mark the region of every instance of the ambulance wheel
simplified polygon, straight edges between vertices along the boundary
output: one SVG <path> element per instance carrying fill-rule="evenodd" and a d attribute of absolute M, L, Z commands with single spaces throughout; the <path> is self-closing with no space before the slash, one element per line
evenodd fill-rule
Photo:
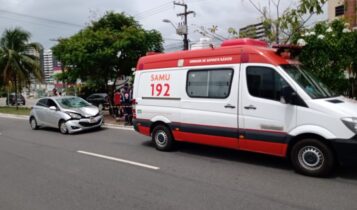
<path fill-rule="evenodd" d="M 153 129 L 152 136 L 152 140 L 154 143 L 157 150 L 164 151 L 169 151 L 173 149 L 174 145 L 174 140 L 170 131 L 166 126 L 162 125 L 158 125 Z"/>
<path fill-rule="evenodd" d="M 334 154 L 330 148 L 325 144 L 315 139 L 304 139 L 297 142 L 293 147 L 291 151 L 291 158 L 292 164 L 296 172 L 309 176 L 320 177 L 328 176 L 334 168 L 335 164 L 335 159 Z"/>

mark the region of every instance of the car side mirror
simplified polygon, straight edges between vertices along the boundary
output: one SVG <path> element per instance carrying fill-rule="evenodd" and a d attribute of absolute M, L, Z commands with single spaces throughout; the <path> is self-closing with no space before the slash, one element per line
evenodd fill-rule
<path fill-rule="evenodd" d="M 57 108 L 54 106 L 50 106 L 49 109 L 53 111 L 57 111 Z"/>
<path fill-rule="evenodd" d="M 289 86 L 287 86 L 281 89 L 281 95 L 282 99 L 281 102 L 285 104 L 294 104 L 296 100 L 297 96 L 297 93 Z"/>

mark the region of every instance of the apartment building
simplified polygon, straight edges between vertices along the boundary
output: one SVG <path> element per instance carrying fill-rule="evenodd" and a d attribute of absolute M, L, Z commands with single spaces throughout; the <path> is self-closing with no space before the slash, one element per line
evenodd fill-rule
<path fill-rule="evenodd" d="M 328 3 L 328 17 L 329 21 L 332 21 L 337 18 L 342 18 L 346 19 L 349 23 L 351 28 L 356 29 L 357 29 L 357 19 L 356 12 L 357 0 L 329 0 Z"/>

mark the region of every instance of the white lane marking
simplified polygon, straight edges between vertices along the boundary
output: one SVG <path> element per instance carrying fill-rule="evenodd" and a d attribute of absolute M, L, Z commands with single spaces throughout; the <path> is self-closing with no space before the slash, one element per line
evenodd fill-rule
<path fill-rule="evenodd" d="M 154 166 L 145 164 L 128 160 L 117 158 L 109 156 L 93 153 L 79 150 L 79 151 L 76 152 L 78 153 L 91 156 L 97 157 L 109 160 L 115 161 L 132 165 L 137 166 L 154 170 L 158 170 L 161 168 Z"/>

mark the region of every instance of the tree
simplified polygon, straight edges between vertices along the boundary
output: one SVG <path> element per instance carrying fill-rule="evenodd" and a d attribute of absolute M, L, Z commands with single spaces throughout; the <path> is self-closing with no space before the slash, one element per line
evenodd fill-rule
<path fill-rule="evenodd" d="M 73 80 L 80 79 L 91 84 L 95 84 L 100 88 L 104 88 L 109 92 L 108 81 L 114 81 L 113 89 L 117 78 L 122 75 L 130 75 L 132 67 L 135 67 L 138 58 L 144 55 L 149 51 L 154 51 L 159 52 L 163 51 L 161 34 L 154 30 L 146 31 L 131 17 L 129 17 L 122 13 L 107 12 L 103 17 L 96 21 L 92 21 L 90 25 L 80 31 L 76 34 L 68 38 L 64 38 L 60 39 L 58 44 L 52 48 L 54 55 L 60 60 L 67 70 L 67 78 Z M 66 79 L 66 76 L 61 77 Z"/>
<path fill-rule="evenodd" d="M 23 30 L 19 28 L 9 29 L 5 30 L 5 31 L 0 39 L 0 70 L 2 79 L 6 86 L 15 88 L 15 96 L 17 101 L 17 95 L 18 91 L 21 91 L 23 86 L 30 83 L 31 76 L 34 76 L 38 81 L 42 80 L 42 73 L 40 67 L 40 61 L 38 57 L 31 53 L 31 49 L 32 50 L 39 52 L 42 48 L 40 44 L 36 43 L 30 43 L 29 41 L 31 36 L 30 33 Z"/>
<path fill-rule="evenodd" d="M 306 24 L 315 14 L 319 14 L 323 13 L 322 7 L 328 0 L 299 0 L 296 8 L 291 8 L 289 7 L 282 11 L 280 7 L 281 7 L 281 0 L 268 0 L 268 7 L 261 7 L 257 2 L 252 0 L 248 0 L 251 5 L 260 13 L 263 25 L 266 33 L 270 42 L 274 42 L 278 44 L 282 41 L 285 43 L 289 43 L 293 37 L 299 34 L 304 28 Z M 270 9 L 272 4 L 274 12 Z"/>
<path fill-rule="evenodd" d="M 350 30 L 348 24 L 341 20 L 336 20 L 330 23 L 324 22 L 316 24 L 315 27 L 297 36 L 293 42 L 303 46 L 302 51 L 299 56 L 299 60 L 303 63 L 305 67 L 319 77 L 326 84 L 337 93 L 356 97 L 357 95 L 356 87 L 357 65 L 357 32 Z"/>

